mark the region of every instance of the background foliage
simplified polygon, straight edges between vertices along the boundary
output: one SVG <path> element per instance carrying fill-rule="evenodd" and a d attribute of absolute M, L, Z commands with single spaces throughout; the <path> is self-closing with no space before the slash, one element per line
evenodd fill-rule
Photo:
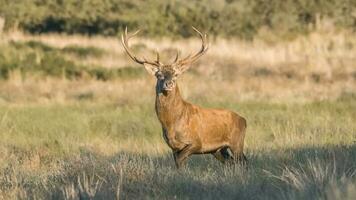
<path fill-rule="evenodd" d="M 246 39 L 251 39 L 262 29 L 268 29 L 283 37 L 292 37 L 297 34 L 309 32 L 317 26 L 319 19 L 329 19 L 336 27 L 356 30 L 356 1 L 352 0 L 233 0 L 175 0 L 171 1 L 159 0 L 84 0 L 80 1 L 76 0 L 0 0 L 0 16 L 6 17 L 6 29 L 20 29 L 32 33 L 38 33 L 57 32 L 73 34 L 75 33 L 115 35 L 126 26 L 130 29 L 142 28 L 151 36 L 178 36 L 188 37 L 192 34 L 189 27 L 193 25 L 207 31 L 211 34 L 229 37 L 234 36 Z"/>

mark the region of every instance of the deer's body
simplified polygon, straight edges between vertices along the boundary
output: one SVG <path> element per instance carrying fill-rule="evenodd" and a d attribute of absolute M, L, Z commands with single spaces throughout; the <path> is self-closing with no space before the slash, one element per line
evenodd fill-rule
<path fill-rule="evenodd" d="M 157 78 L 156 89 L 156 99 L 155 106 L 157 116 L 162 126 L 163 136 L 168 146 L 172 149 L 176 165 L 179 168 L 190 155 L 212 153 L 220 162 L 231 161 L 240 161 L 244 164 L 247 160 L 243 153 L 244 140 L 246 127 L 246 120 L 242 117 L 232 111 L 220 109 L 206 109 L 189 103 L 183 100 L 176 82 L 177 77 L 189 68 L 190 64 L 195 61 L 207 51 L 208 47 L 206 43 L 206 35 L 204 35 L 194 28 L 199 34 L 202 41 L 202 46 L 199 52 L 192 56 L 188 56 L 178 61 L 178 53 L 173 63 L 168 65 L 162 64 L 159 60 L 159 55 L 157 52 L 157 60 L 153 61 L 141 60 L 134 56 L 130 51 L 128 47 L 128 40 L 136 34 L 137 32 L 130 36 L 127 33 L 127 28 L 122 38 L 122 44 L 127 54 L 136 62 L 145 66 L 146 70 Z"/>
<path fill-rule="evenodd" d="M 162 126 L 163 137 L 168 145 L 173 151 L 177 166 L 179 167 L 190 154 L 202 154 L 211 153 L 218 159 L 222 161 L 231 156 L 239 160 L 244 159 L 243 150 L 246 125 L 246 120 L 242 117 L 232 111 L 220 109 L 207 109 L 187 102 L 182 99 L 178 86 L 176 86 L 172 91 L 164 92 L 156 91 L 156 101 L 155 106 L 157 116 Z M 227 148 L 231 149 L 233 155 L 227 155 Z"/>

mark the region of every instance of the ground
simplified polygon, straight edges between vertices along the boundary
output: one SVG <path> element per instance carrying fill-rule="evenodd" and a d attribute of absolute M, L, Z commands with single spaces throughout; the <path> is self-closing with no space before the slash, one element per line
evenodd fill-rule
<path fill-rule="evenodd" d="M 214 199 L 218 198 L 227 199 L 245 198 L 250 199 L 314 199 L 319 198 L 342 199 L 353 198 L 356 194 L 355 176 L 356 156 L 356 124 L 355 101 L 344 100 L 333 102 L 318 102 L 302 104 L 275 104 L 257 102 L 251 103 L 228 104 L 224 106 L 243 114 L 248 120 L 248 129 L 246 137 L 246 154 L 249 161 L 248 170 L 235 166 L 221 164 L 210 155 L 192 156 L 183 170 L 176 170 L 171 153 L 161 137 L 160 129 L 151 105 L 102 105 L 84 104 L 67 106 L 59 105 L 0 107 L 1 151 L 1 174 L 0 185 L 5 199 L 15 196 L 45 198 L 66 198 L 92 195 L 99 199 L 115 198 L 116 193 L 122 199 Z"/>

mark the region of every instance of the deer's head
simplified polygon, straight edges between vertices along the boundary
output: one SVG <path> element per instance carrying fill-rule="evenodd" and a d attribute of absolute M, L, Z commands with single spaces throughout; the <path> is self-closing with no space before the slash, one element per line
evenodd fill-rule
<path fill-rule="evenodd" d="M 176 85 L 176 81 L 177 77 L 187 70 L 193 62 L 194 62 L 204 54 L 208 49 L 207 39 L 207 35 L 205 33 L 204 35 L 195 28 L 193 28 L 199 35 L 202 41 L 202 45 L 200 50 L 196 54 L 192 55 L 188 55 L 186 58 L 179 59 L 178 51 L 173 62 L 169 64 L 165 64 L 160 61 L 160 57 L 158 52 L 156 52 L 157 56 L 155 61 L 149 61 L 145 59 L 140 59 L 135 56 L 131 53 L 129 49 L 128 40 L 137 34 L 140 31 L 137 31 L 129 36 L 127 32 L 127 28 L 126 27 L 125 32 L 122 36 L 122 44 L 126 52 L 131 59 L 140 64 L 144 65 L 145 68 L 150 74 L 155 76 L 157 80 L 156 88 L 158 92 L 165 92 L 170 91 L 174 89 Z"/>

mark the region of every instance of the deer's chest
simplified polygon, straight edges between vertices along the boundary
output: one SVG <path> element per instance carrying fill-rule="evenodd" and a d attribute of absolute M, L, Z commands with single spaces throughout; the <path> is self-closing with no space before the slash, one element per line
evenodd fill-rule
<path fill-rule="evenodd" d="M 163 128 L 163 137 L 168 146 L 174 151 L 182 149 L 188 144 L 190 144 L 189 139 L 189 137 L 187 137 L 187 134 L 181 131 L 177 130 L 170 130 Z"/>

